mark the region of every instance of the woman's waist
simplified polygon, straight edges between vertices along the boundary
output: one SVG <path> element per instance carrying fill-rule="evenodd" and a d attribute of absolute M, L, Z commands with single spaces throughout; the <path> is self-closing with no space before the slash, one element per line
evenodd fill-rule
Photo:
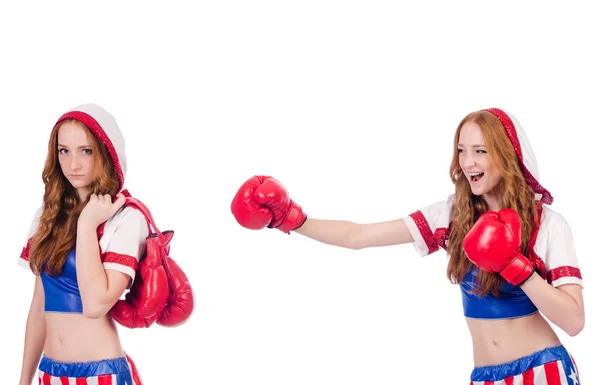
<path fill-rule="evenodd" d="M 475 366 L 497 365 L 512 361 L 545 348 L 559 345 L 560 341 L 550 326 L 538 312 L 529 316 L 511 319 L 493 320 L 486 320 L 466 318 L 472 337 Z"/>
<path fill-rule="evenodd" d="M 98 319 L 90 319 L 80 314 L 60 313 L 46 313 L 46 335 L 44 351 L 47 356 L 58 361 L 73 362 L 88 361 L 119 357 L 123 355 L 123 351 L 115 325 L 108 315 Z"/>

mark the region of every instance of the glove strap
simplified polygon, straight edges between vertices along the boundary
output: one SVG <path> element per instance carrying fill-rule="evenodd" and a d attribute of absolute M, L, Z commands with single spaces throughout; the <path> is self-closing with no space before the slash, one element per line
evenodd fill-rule
<path fill-rule="evenodd" d="M 290 199 L 290 207 L 286 215 L 285 219 L 280 226 L 276 228 L 286 233 L 288 233 L 302 226 L 307 219 L 307 215 L 303 212 L 301 207 Z"/>
<path fill-rule="evenodd" d="M 140 201 L 132 197 L 126 197 L 125 205 L 131 206 L 137 209 L 145 216 L 150 234 L 154 234 L 158 237 L 161 244 L 167 245 L 171 237 L 162 234 L 156 225 L 150 212 L 146 206 Z"/>
<path fill-rule="evenodd" d="M 532 263 L 522 254 L 518 253 L 507 265 L 500 274 L 506 281 L 515 286 L 519 286 L 533 275 L 535 271 Z"/>

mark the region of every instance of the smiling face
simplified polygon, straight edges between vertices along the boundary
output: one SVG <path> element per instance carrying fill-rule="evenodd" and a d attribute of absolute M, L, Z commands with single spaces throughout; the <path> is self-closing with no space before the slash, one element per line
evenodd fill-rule
<path fill-rule="evenodd" d="M 501 196 L 497 188 L 502 178 L 500 169 L 494 163 L 489 154 L 479 125 L 472 121 L 468 121 L 463 124 L 461 129 L 457 148 L 459 165 L 470 185 L 473 194 L 479 196 L 483 196 L 491 210 L 500 210 Z"/>
<path fill-rule="evenodd" d="M 81 199 L 84 199 L 89 193 L 89 186 L 94 181 L 96 176 L 94 164 L 93 147 L 92 142 L 86 128 L 80 123 L 72 121 L 66 121 L 59 127 L 58 136 L 58 143 L 57 147 L 59 163 L 64 176 L 78 192 Z"/>

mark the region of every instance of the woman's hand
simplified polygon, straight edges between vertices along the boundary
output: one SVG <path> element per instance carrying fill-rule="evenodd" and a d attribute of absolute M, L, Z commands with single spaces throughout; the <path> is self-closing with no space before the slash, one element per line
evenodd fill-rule
<path fill-rule="evenodd" d="M 82 211 L 78 220 L 78 225 L 82 225 L 91 226 L 95 228 L 109 219 L 124 205 L 126 199 L 124 195 L 118 192 L 116 201 L 112 203 L 112 198 L 109 194 L 101 195 L 91 194 L 88 202 Z"/>

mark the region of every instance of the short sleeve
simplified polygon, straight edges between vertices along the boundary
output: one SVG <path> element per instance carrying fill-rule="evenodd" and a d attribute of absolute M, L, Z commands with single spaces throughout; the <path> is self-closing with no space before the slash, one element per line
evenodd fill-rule
<path fill-rule="evenodd" d="M 44 207 L 40 207 L 36 212 L 32 221 L 25 240 L 18 263 L 22 267 L 31 271 L 29 263 L 29 257 L 31 246 L 32 240 L 37 230 L 39 223 L 40 218 Z"/>
<path fill-rule="evenodd" d="M 577 284 L 583 287 L 583 281 L 574 245 L 573 235 L 570 226 L 564 217 L 558 213 L 544 206 L 543 216 L 539 234 L 534 249 L 536 253 L 544 262 L 545 268 L 546 279 L 552 286 L 557 287 L 566 284 Z"/>
<path fill-rule="evenodd" d="M 100 240 L 101 255 L 104 268 L 110 270 L 117 270 L 129 275 L 132 279 L 132 283 L 135 276 L 138 263 L 145 250 L 146 239 L 149 233 L 148 225 L 144 216 L 140 211 L 131 207 L 125 207 L 106 223 L 103 234 Z"/>
<path fill-rule="evenodd" d="M 434 203 L 419 210 L 403 218 L 414 240 L 413 245 L 419 256 L 425 256 L 433 253 L 441 248 L 446 248 L 446 244 L 451 214 L 451 211 L 454 195 L 450 195 L 447 200 Z"/>

